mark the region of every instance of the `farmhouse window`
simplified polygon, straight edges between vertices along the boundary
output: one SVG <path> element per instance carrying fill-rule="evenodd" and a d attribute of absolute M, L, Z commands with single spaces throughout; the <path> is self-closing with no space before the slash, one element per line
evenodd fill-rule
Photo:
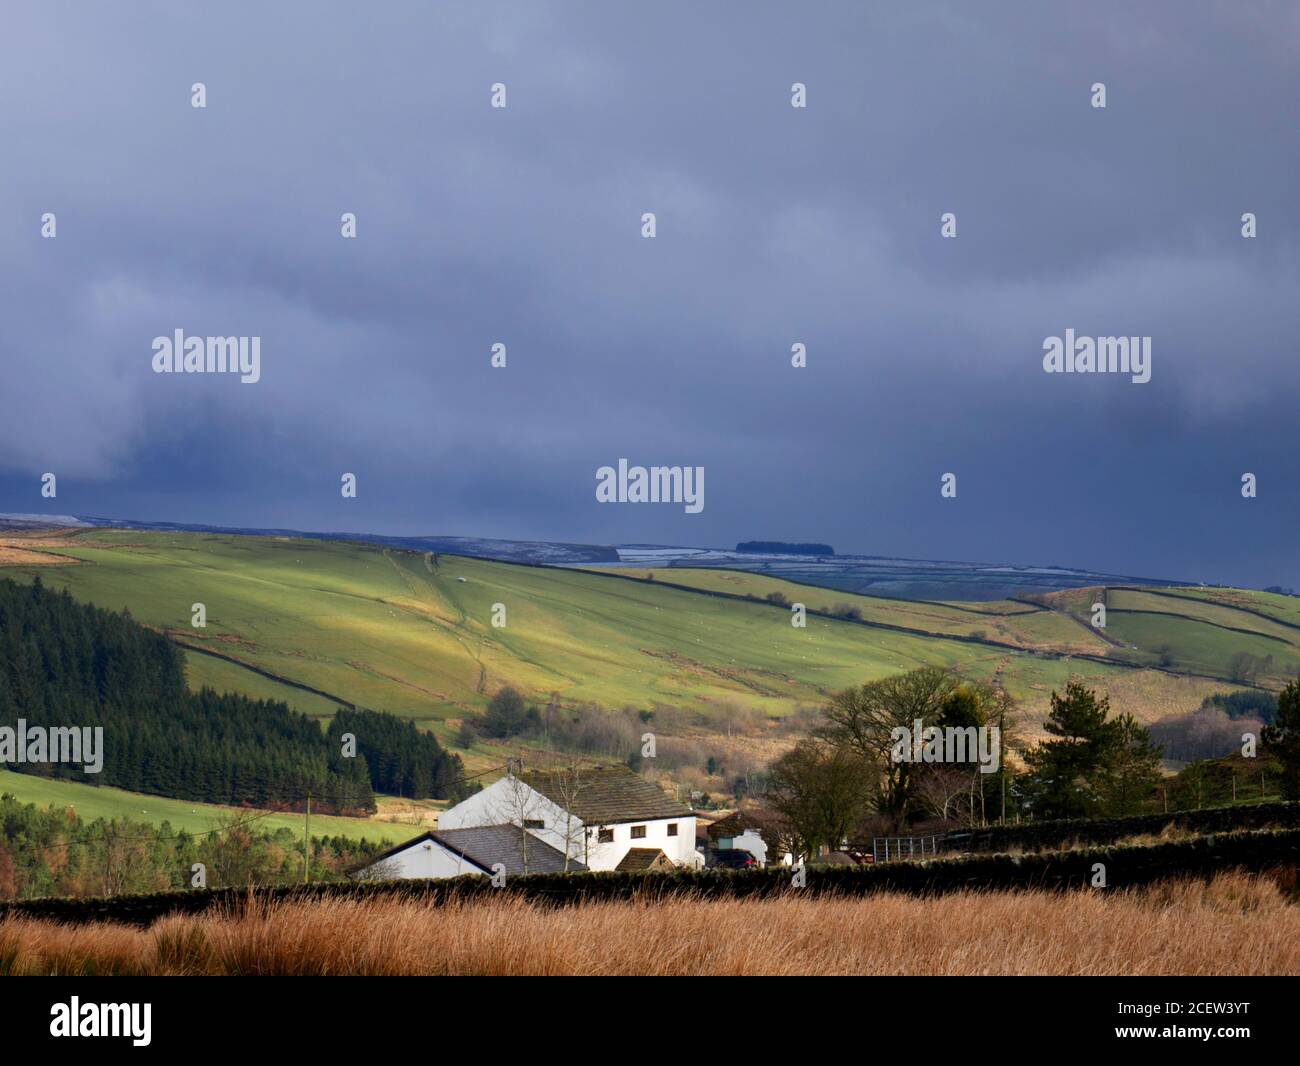
<path fill-rule="evenodd" d="M 646 826 L 643 825 L 639 826 L 633 826 L 631 829 L 631 839 L 642 839 L 646 837 Z"/>
<path fill-rule="evenodd" d="M 545 825 L 544 820 L 540 819 L 524 819 L 524 828 L 529 829 L 544 829 Z"/>
<path fill-rule="evenodd" d="M 667 835 L 671 837 L 678 835 L 678 823 L 669 823 L 667 827 Z"/>
<path fill-rule="evenodd" d="M 611 828 L 603 828 L 598 831 L 598 843 L 611 843 L 614 839 L 614 830 Z"/>

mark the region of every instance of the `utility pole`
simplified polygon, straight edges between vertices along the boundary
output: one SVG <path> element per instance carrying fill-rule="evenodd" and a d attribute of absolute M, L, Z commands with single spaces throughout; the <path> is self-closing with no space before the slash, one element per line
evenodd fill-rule
<path fill-rule="evenodd" d="M 310 794 L 308 791 L 306 799 L 306 804 L 304 830 L 304 884 L 309 884 L 310 840 L 309 832 L 310 812 Z"/>
<path fill-rule="evenodd" d="M 1002 737 L 1004 732 L 1006 699 L 999 699 L 998 729 L 999 735 L 999 754 L 1000 760 L 999 773 L 1001 789 L 1001 807 L 1000 824 L 1006 826 L 1006 768 L 1005 754 L 1002 749 Z"/>

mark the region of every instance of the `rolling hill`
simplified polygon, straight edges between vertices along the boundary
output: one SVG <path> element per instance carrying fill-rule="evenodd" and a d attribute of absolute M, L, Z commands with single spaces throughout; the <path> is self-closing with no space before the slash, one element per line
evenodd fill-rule
<path fill-rule="evenodd" d="M 839 688 L 924 664 L 952 667 L 971 679 L 998 680 L 1035 719 L 1045 712 L 1049 694 L 1075 675 L 1110 694 L 1113 706 L 1147 721 L 1195 709 L 1207 694 L 1238 690 L 1245 681 L 1274 690 L 1300 670 L 1300 609 L 1291 597 L 1229 589 L 1123 587 L 1071 590 L 1012 600 L 963 603 L 894 600 L 805 585 L 766 575 L 718 569 L 555 568 L 408 551 L 381 545 L 286 537 L 129 530 L 66 530 L 0 536 L 0 573 L 21 581 L 36 577 L 84 602 L 130 612 L 135 620 L 164 632 L 187 649 L 188 683 L 276 699 L 323 720 L 344 704 L 383 709 L 420 722 L 450 742 L 462 717 L 481 712 L 492 692 L 509 683 L 537 700 L 584 701 L 608 707 L 670 705 L 695 712 L 706 730 L 712 714 L 741 705 L 774 717 L 818 703 Z M 477 745 L 465 755 L 471 773 L 499 763 L 500 750 Z M 1109 625 L 1100 632 L 1089 626 L 1091 603 L 1106 601 Z M 807 628 L 794 628 L 783 600 L 808 606 Z M 203 603 L 207 627 L 191 626 L 193 607 Z M 32 779 L 8 789 L 29 800 Z M 496 605 L 504 606 L 504 626 L 492 625 Z M 366 835 L 388 831 L 360 820 Z"/>
<path fill-rule="evenodd" d="M 322 718 L 341 702 L 391 711 L 445 732 L 456 719 L 481 710 L 492 692 L 508 682 L 534 698 L 594 702 L 607 706 L 670 704 L 707 713 L 723 701 L 755 708 L 773 716 L 820 701 L 839 688 L 923 664 L 950 666 L 973 678 L 998 679 L 1033 715 L 1045 709 L 1050 690 L 1076 674 L 1109 691 L 1116 706 L 1147 720 L 1196 706 L 1205 693 L 1235 688 L 1230 661 L 1237 652 L 1274 657 L 1260 684 L 1275 687 L 1300 663 L 1300 624 L 1288 621 L 1289 598 L 1235 590 L 1107 591 L 1110 625 L 1100 634 L 1086 623 L 1096 590 L 1074 590 L 1021 600 L 964 604 L 891 600 L 801 585 L 775 578 L 727 570 L 581 570 L 521 565 L 348 542 L 168 532 L 81 530 L 20 542 L 25 554 L 42 553 L 46 566 L 16 558 L 4 571 L 20 580 L 40 573 L 46 583 L 101 606 L 129 609 L 136 620 L 164 631 L 188 649 L 191 682 L 279 698 Z M 765 599 L 774 592 L 813 611 L 804 630 L 791 627 L 789 609 Z M 190 626 L 195 603 L 206 605 L 207 628 Z M 504 605 L 505 625 L 492 625 L 496 604 Z"/>

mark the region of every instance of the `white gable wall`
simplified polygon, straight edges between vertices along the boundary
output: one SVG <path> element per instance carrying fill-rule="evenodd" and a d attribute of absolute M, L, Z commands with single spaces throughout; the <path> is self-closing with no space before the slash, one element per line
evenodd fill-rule
<path fill-rule="evenodd" d="M 567 832 L 565 828 L 568 817 L 563 810 L 540 793 L 516 779 L 504 777 L 440 814 L 438 821 L 439 829 L 451 829 L 506 824 L 524 825 L 525 821 L 543 821 L 543 828 L 529 828 L 529 832 L 561 852 L 566 851 L 566 836 L 570 839 L 569 856 L 583 862 L 580 822 L 572 820 L 572 830 Z"/>
<path fill-rule="evenodd" d="M 427 840 L 417 840 L 408 847 L 366 869 L 366 874 L 376 879 L 448 878 L 468 874 L 484 875 L 481 869 L 435 841 Z"/>
<path fill-rule="evenodd" d="M 439 818 L 439 828 L 448 829 L 509 823 L 523 826 L 525 821 L 542 821 L 543 828 L 528 828 L 529 832 L 562 852 L 567 849 L 571 858 L 584 863 L 592 870 L 613 870 L 632 847 L 659 848 L 677 865 L 698 866 L 703 861 L 695 849 L 695 818 L 690 816 L 605 826 L 613 832 L 613 841 L 606 843 L 598 842 L 597 827 L 586 827 L 576 817 L 570 821 L 565 811 L 546 797 L 516 779 L 506 777 L 497 781 L 443 813 Z M 645 825 L 646 833 L 643 839 L 632 839 L 631 830 L 634 825 Z M 677 824 L 677 837 L 668 836 L 668 824 Z M 573 827 L 566 831 L 566 823 Z"/>

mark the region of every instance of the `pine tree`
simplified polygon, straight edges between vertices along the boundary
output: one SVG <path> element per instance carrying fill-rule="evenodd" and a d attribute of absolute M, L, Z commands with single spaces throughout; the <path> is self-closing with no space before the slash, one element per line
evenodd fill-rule
<path fill-rule="evenodd" d="M 1274 722 L 1263 729 L 1261 738 L 1282 765 L 1281 788 L 1283 799 L 1292 801 L 1300 800 L 1300 678 L 1289 683 L 1278 697 L 1278 706 Z"/>
<path fill-rule="evenodd" d="M 1103 768 L 1119 737 L 1116 723 L 1108 721 L 1109 698 L 1101 697 L 1078 681 L 1069 681 L 1064 697 L 1052 691 L 1050 715 L 1044 724 L 1045 731 L 1057 739 L 1043 742 L 1024 755 L 1030 772 L 1022 786 L 1030 809 L 1036 817 L 1049 818 L 1085 817 L 1097 813 L 1101 805 L 1098 788 Z"/>
<path fill-rule="evenodd" d="M 1153 742 L 1148 731 L 1128 713 L 1113 721 L 1116 738 L 1103 763 L 1098 781 L 1098 790 L 1105 812 L 1112 816 L 1123 816 L 1139 813 L 1161 779 L 1161 751 Z"/>

